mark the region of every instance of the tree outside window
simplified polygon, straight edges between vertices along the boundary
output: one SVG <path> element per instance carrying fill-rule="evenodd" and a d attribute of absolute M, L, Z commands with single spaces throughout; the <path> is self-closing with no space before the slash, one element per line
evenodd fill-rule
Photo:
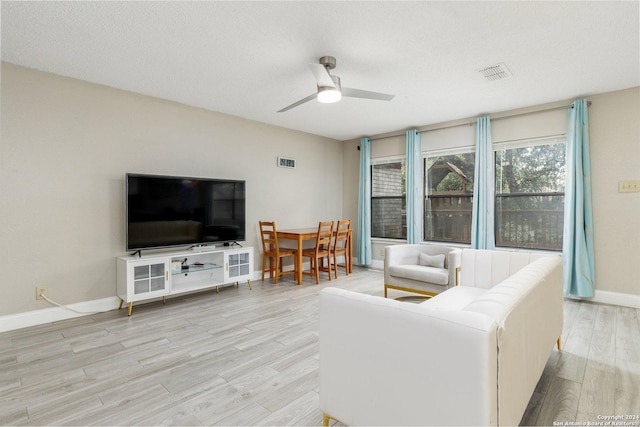
<path fill-rule="evenodd" d="M 430 241 L 464 243 L 470 243 L 471 235 L 475 157 L 474 151 L 447 155 L 429 155 L 424 160 L 425 191 L 424 208 L 424 241 Z"/>
<path fill-rule="evenodd" d="M 565 143 L 554 142 L 541 145 L 511 148 L 507 147 L 495 151 L 495 224 L 496 246 L 562 251 L 565 164 Z"/>

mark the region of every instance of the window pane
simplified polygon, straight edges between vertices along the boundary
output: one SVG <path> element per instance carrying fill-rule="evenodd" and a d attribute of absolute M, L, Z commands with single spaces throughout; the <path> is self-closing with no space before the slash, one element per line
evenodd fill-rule
<path fill-rule="evenodd" d="M 406 216 L 402 198 L 374 198 L 372 201 L 372 237 L 406 239 Z"/>
<path fill-rule="evenodd" d="M 550 193 L 546 195 L 505 195 L 496 197 L 496 246 L 551 250 L 562 250 L 564 194 Z"/>
<path fill-rule="evenodd" d="M 495 154 L 496 208 L 495 212 L 496 230 L 496 245 L 503 247 L 514 247 L 531 249 L 562 250 L 564 194 L 565 159 L 565 144 L 550 144 L 519 148 L 498 150 Z"/>
<path fill-rule="evenodd" d="M 405 184 L 405 174 L 404 161 L 401 161 L 392 163 L 373 165 L 371 169 L 372 177 L 372 197 L 371 201 L 372 237 L 406 239 L 406 213 Z"/>
<path fill-rule="evenodd" d="M 565 144 L 552 144 L 510 149 L 497 150 L 495 154 L 496 162 L 495 172 L 496 194 L 512 193 L 564 192 L 565 162 Z"/>
<path fill-rule="evenodd" d="M 461 153 L 444 156 L 430 156 L 425 159 L 425 196 L 424 240 L 431 241 L 470 243 L 471 237 L 472 210 L 473 202 L 473 184 L 475 161 L 475 153 Z"/>

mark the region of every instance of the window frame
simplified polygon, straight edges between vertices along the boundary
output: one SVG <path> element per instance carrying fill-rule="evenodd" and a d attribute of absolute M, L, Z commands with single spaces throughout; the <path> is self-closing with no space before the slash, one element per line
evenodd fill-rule
<path fill-rule="evenodd" d="M 476 151 L 475 146 L 461 146 L 459 147 L 433 150 L 427 151 L 422 153 L 422 172 L 423 184 L 421 189 L 422 195 L 422 204 L 421 208 L 422 212 L 422 242 L 453 245 L 470 245 L 471 241 L 471 234 L 469 234 L 469 241 L 449 240 L 441 240 L 427 239 L 426 234 L 429 228 L 426 223 L 428 210 L 427 207 L 429 196 L 428 186 L 427 159 L 435 157 L 441 157 L 474 153 L 474 174 L 475 172 L 475 153 Z M 472 210 L 471 208 L 468 227 L 471 228 L 472 219 Z M 474 194 L 472 190 L 470 194 L 471 200 L 470 200 L 472 207 Z"/>
<path fill-rule="evenodd" d="M 560 240 L 559 247 L 555 248 L 545 247 L 520 246 L 499 244 L 500 238 L 500 227 L 499 220 L 501 215 L 498 206 L 501 200 L 510 197 L 557 197 L 561 196 L 563 199 L 563 207 L 560 219 L 564 214 L 564 199 L 566 192 L 566 188 L 561 192 L 556 191 L 538 192 L 502 193 L 498 193 L 498 181 L 497 156 L 499 151 L 503 151 L 531 147 L 556 145 L 560 144 L 566 147 L 566 135 L 554 135 L 549 136 L 508 141 L 493 144 L 492 148 L 494 171 L 494 231 L 496 248 L 511 250 L 544 251 L 557 253 L 562 251 L 562 241 L 564 238 L 562 231 L 559 234 Z M 565 174 L 566 172 L 566 155 L 565 157 Z M 558 228 L 562 230 L 562 224 Z M 529 212 L 524 209 L 523 212 Z"/>

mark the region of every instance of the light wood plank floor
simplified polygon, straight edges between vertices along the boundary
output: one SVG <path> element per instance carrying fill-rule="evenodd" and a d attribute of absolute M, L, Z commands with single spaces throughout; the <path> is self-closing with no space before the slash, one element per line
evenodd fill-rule
<path fill-rule="evenodd" d="M 165 306 L 158 302 L 134 306 L 133 316 L 127 318 L 125 309 L 0 334 L 0 425 L 322 425 L 322 416 L 318 408 L 318 291 L 324 287 L 334 286 L 382 296 L 382 272 L 358 267 L 353 274 L 316 286 L 314 281 L 307 278 L 302 286 L 296 286 L 289 277 L 278 283 L 256 281 L 251 291 L 244 285 L 169 299 Z M 566 300 L 565 305 L 564 352 L 553 351 L 523 419 L 524 425 L 551 425 L 555 422 L 575 421 L 596 422 L 599 416 L 640 414 L 640 310 Z"/>

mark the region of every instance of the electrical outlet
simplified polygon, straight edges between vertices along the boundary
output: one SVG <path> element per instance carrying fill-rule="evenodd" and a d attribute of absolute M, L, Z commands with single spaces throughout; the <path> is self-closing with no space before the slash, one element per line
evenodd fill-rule
<path fill-rule="evenodd" d="M 45 297 L 48 297 L 48 287 L 44 286 L 37 286 L 36 289 L 36 300 L 39 300 L 43 299 L 43 295 Z"/>

